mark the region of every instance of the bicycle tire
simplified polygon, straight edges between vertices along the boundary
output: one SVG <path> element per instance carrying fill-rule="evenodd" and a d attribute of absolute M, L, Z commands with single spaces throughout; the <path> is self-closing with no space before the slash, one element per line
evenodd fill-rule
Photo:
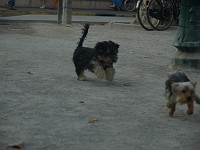
<path fill-rule="evenodd" d="M 138 3 L 137 15 L 137 18 L 140 24 L 145 30 L 150 31 L 154 30 L 154 29 L 149 23 L 147 19 L 147 14 L 146 16 L 147 12 L 147 8 L 148 4 L 147 5 L 146 0 L 142 0 L 138 1 L 139 5 Z"/>
<path fill-rule="evenodd" d="M 136 4 L 137 4 L 136 0 L 125 0 L 123 4 L 124 4 L 124 9 L 127 11 L 134 11 L 136 8 Z"/>
<path fill-rule="evenodd" d="M 149 23 L 155 30 L 162 31 L 168 29 L 171 25 L 173 21 L 173 5 L 170 0 L 151 0 L 147 8 L 147 18 Z M 154 22 L 151 21 L 153 20 L 157 20 L 158 24 L 158 25 L 155 26 Z"/>

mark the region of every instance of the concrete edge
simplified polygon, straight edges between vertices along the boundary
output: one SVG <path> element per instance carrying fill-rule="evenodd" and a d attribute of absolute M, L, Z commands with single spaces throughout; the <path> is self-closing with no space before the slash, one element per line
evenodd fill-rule
<path fill-rule="evenodd" d="M 55 23 L 57 24 L 57 19 L 56 21 L 54 20 L 14 20 L 0 19 L 1 23 L 18 23 L 16 22 L 21 23 L 31 23 L 29 22 L 34 23 L 42 23 L 40 22 L 45 23 L 52 23 L 56 24 Z M 112 22 L 105 22 L 101 21 L 97 22 L 89 21 L 72 21 L 72 24 L 77 24 L 75 23 L 83 24 L 88 23 L 92 25 L 98 25 L 96 24 L 100 25 L 103 25 L 111 23 Z M 130 25 L 133 23 L 129 22 L 131 23 L 127 22 L 116 22 L 112 24 L 116 24 L 120 25 L 118 24 L 125 25 Z M 61 25 L 63 24 L 59 24 L 57 25 Z"/>
<path fill-rule="evenodd" d="M 13 10 L 0 10 L 0 14 L 4 14 L 11 15 L 11 14 L 16 15 L 25 15 L 29 14 L 36 15 L 57 15 L 57 12 L 41 11 L 29 11 Z M 90 13 L 86 12 L 88 13 L 82 12 L 72 12 L 72 15 L 77 16 L 110 16 L 125 17 L 136 17 L 136 14 L 111 14 L 95 13 L 90 12 L 92 13 Z"/>

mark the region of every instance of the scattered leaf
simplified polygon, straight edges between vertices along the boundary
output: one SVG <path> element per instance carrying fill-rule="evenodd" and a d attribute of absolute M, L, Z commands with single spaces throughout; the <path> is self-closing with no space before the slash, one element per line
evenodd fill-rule
<path fill-rule="evenodd" d="M 99 119 L 95 117 L 94 117 L 88 122 L 91 123 L 95 123 L 99 121 Z"/>
<path fill-rule="evenodd" d="M 24 144 L 23 142 L 15 142 L 17 143 L 8 144 L 8 148 L 9 147 L 17 149 L 22 149 L 22 148 Z"/>
<path fill-rule="evenodd" d="M 30 71 L 28 71 L 27 74 L 32 74 L 32 72 Z"/>
<path fill-rule="evenodd" d="M 35 149 L 39 150 L 45 150 L 45 148 L 43 147 L 39 147 Z"/>
<path fill-rule="evenodd" d="M 126 86 L 130 86 L 130 84 L 129 83 L 125 83 L 122 85 Z"/>

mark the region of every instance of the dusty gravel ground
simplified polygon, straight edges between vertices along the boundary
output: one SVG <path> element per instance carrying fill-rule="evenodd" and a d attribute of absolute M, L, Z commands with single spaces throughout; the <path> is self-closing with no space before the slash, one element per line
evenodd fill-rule
<path fill-rule="evenodd" d="M 92 47 L 97 41 L 108 40 L 112 40 L 120 44 L 119 59 L 115 65 L 116 75 L 113 83 L 98 79 L 92 74 L 87 71 L 88 81 L 77 81 L 72 60 L 72 55 L 81 34 L 82 25 L 76 23 L 70 27 L 65 27 L 47 23 L 8 23 L 0 23 L 0 150 L 5 150 L 10 145 L 21 142 L 24 150 L 174 150 L 197 150 L 200 146 L 200 106 L 195 103 L 195 113 L 191 116 L 187 116 L 186 111 L 186 105 L 178 105 L 175 114 L 173 118 L 169 118 L 167 114 L 166 101 L 163 96 L 164 88 L 164 83 L 168 74 L 175 71 L 170 65 L 171 59 L 176 54 L 176 49 L 171 45 L 177 28 L 172 28 L 166 31 L 160 32 L 155 31 L 151 32 L 144 31 L 141 27 L 133 25 L 112 24 L 91 26 L 89 33 L 84 45 Z M 191 80 L 200 83 L 199 70 L 183 69 L 190 76 Z M 200 86 L 197 84 L 197 92 L 200 93 Z"/>

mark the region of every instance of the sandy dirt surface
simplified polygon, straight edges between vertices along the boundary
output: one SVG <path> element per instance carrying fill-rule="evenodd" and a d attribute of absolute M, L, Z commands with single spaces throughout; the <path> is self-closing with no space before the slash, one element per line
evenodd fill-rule
<path fill-rule="evenodd" d="M 97 79 L 93 74 L 87 72 L 88 81 L 77 81 L 72 60 L 72 55 L 74 50 L 81 35 L 82 24 L 74 24 L 70 27 L 59 26 L 55 24 L 45 23 L 12 23 L 6 22 L 0 24 L 0 150 L 11 149 L 11 146 L 17 142 L 25 150 L 176 150 L 197 150 L 200 146 L 200 106 L 195 103 L 195 110 L 193 116 L 187 116 L 186 111 L 186 105 L 178 105 L 173 118 L 168 117 L 165 98 L 163 97 L 164 89 L 164 83 L 167 78 L 167 74 L 176 71 L 169 65 L 177 50 L 172 45 L 176 30 L 176 28 L 170 28 L 169 30 L 161 32 L 154 31 L 150 32 L 144 31 L 141 27 L 133 25 L 112 24 L 91 26 L 88 36 L 84 44 L 86 46 L 93 47 L 96 42 L 104 40 L 111 40 L 120 44 L 119 55 L 119 60 L 114 66 L 116 70 L 116 75 L 114 81 L 110 83 L 106 81 Z M 200 85 L 199 71 L 195 70 L 182 68 L 190 77 L 192 81 L 197 81 Z M 197 93 L 200 93 L 200 86 L 197 84 Z"/>

